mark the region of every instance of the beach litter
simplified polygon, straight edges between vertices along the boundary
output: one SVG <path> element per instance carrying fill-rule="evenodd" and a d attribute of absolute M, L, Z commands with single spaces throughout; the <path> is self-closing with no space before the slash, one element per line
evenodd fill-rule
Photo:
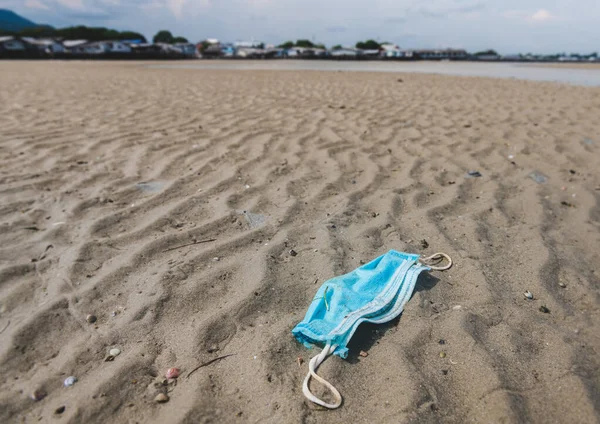
<path fill-rule="evenodd" d="M 475 178 L 482 177 L 482 175 L 480 172 L 475 170 L 470 170 L 472 171 L 468 171 L 465 177 L 468 178 Z"/>
<path fill-rule="evenodd" d="M 247 211 L 241 211 L 240 213 L 243 215 L 252 230 L 253 229 L 260 227 L 264 225 L 267 219 L 265 215 L 257 214 Z"/>
<path fill-rule="evenodd" d="M 389 252 L 347 274 L 327 280 L 318 290 L 304 318 L 292 331 L 296 339 L 310 349 L 316 345 L 324 346 L 321 352 L 310 359 L 308 372 L 303 382 L 303 395 L 312 402 L 329 409 L 338 408 L 342 403 L 342 396 L 334 386 L 317 374 L 318 367 L 332 354 L 346 359 L 348 355 L 348 343 L 360 324 L 364 322 L 382 324 L 391 321 L 402 313 L 404 306 L 412 296 L 418 276 L 421 272 L 431 270 L 448 270 L 452 265 L 452 259 L 442 252 L 421 259 L 418 255 L 389 250 Z M 333 403 L 327 403 L 313 394 L 309 387 L 311 377 L 323 384 L 333 395 L 334 399 Z M 442 260 L 448 261 L 446 265 L 439 265 Z"/>
<path fill-rule="evenodd" d="M 544 184 L 548 181 L 548 177 L 542 173 L 534 170 L 529 175 L 529 177 L 539 184 Z"/>
<path fill-rule="evenodd" d="M 594 146 L 595 144 L 595 143 L 592 139 L 588 138 L 584 138 L 583 143 L 586 145 L 590 146 Z"/>
<path fill-rule="evenodd" d="M 165 185 L 165 183 L 160 181 L 151 181 L 149 182 L 142 182 L 135 184 L 135 187 L 139 190 L 143 192 L 149 193 L 153 193 L 160 192 L 163 188 Z"/>

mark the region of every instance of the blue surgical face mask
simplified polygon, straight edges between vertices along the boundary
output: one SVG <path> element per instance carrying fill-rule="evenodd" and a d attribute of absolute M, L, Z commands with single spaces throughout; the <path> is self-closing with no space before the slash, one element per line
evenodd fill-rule
<path fill-rule="evenodd" d="M 444 267 L 425 266 L 419 263 L 419 255 L 403 253 L 392 250 L 385 254 L 349 273 L 326 281 L 319 289 L 304 318 L 292 331 L 293 335 L 306 346 L 324 345 L 323 351 L 309 361 L 309 372 L 304 380 L 303 391 L 308 399 L 327 408 L 338 408 L 341 404 L 341 395 L 332 385 L 316 374 L 317 367 L 332 353 L 346 359 L 348 352 L 347 345 L 359 325 L 364 322 L 379 324 L 387 322 L 399 316 L 413 292 L 417 278 L 422 271 L 433 269 L 448 269 L 451 265 L 451 259 L 445 254 L 436 254 L 421 260 L 428 261 L 444 258 L 450 263 Z M 329 404 L 315 397 L 307 387 L 311 376 L 325 385 L 334 393 L 335 403 Z"/>

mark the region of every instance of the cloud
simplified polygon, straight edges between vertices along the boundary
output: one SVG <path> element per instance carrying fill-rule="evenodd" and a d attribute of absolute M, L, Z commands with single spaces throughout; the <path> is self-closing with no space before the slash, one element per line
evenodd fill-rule
<path fill-rule="evenodd" d="M 176 18 L 181 18 L 183 15 L 183 9 L 185 4 L 187 0 L 167 0 L 167 6 L 171 11 Z"/>
<path fill-rule="evenodd" d="M 548 21 L 554 19 L 554 16 L 548 11 L 544 9 L 540 9 L 529 18 L 533 21 L 537 22 L 541 22 Z"/>
<path fill-rule="evenodd" d="M 71 9 L 83 10 L 86 8 L 85 7 L 82 0 L 57 0 L 57 2 L 61 5 Z"/>
<path fill-rule="evenodd" d="M 397 17 L 393 17 L 385 18 L 384 21 L 385 23 L 392 24 L 396 24 L 403 23 L 407 21 L 407 17 L 403 16 L 395 16 Z"/>
<path fill-rule="evenodd" d="M 26 7 L 30 9 L 49 10 L 50 8 L 45 4 L 41 2 L 43 1 L 37 0 L 26 0 L 25 4 L 25 8 Z"/>
<path fill-rule="evenodd" d="M 347 28 L 343 26 L 332 26 L 326 28 L 326 32 L 331 33 L 342 33 L 347 31 Z"/>

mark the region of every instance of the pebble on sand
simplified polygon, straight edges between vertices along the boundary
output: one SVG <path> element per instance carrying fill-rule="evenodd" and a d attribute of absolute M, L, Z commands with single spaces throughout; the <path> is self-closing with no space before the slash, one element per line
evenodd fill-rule
<path fill-rule="evenodd" d="M 362 357 L 366 357 L 368 356 L 368 352 L 364 351 L 361 350 L 359 354 Z"/>
<path fill-rule="evenodd" d="M 36 400 L 34 401 L 39 401 L 43 399 L 47 396 L 47 392 L 45 390 L 41 389 L 36 389 L 31 395 L 31 399 Z"/>
<path fill-rule="evenodd" d="M 97 321 L 97 317 L 96 316 L 92 314 L 88 314 L 86 318 L 86 321 L 91 324 L 95 323 Z"/>
<path fill-rule="evenodd" d="M 533 295 L 530 291 L 526 291 L 524 294 L 524 295 L 527 299 L 531 300 L 533 299 Z"/>
<path fill-rule="evenodd" d="M 292 250 L 289 251 L 289 254 L 292 256 L 297 256 L 297 252 L 296 251 L 292 249 Z"/>
<path fill-rule="evenodd" d="M 109 355 L 114 357 L 118 356 L 121 352 L 120 349 L 116 348 L 114 348 L 109 351 Z"/>
<path fill-rule="evenodd" d="M 169 396 L 163 393 L 159 393 L 154 399 L 157 403 L 165 403 L 169 401 Z"/>
<path fill-rule="evenodd" d="M 172 367 L 174 368 L 169 368 L 166 372 L 165 376 L 169 379 L 173 379 L 178 378 L 180 374 L 180 370 L 177 368 Z"/>
<path fill-rule="evenodd" d="M 67 387 L 73 386 L 78 380 L 77 379 L 75 376 L 68 376 L 64 381 L 64 386 Z"/>
<path fill-rule="evenodd" d="M 55 410 L 55 414 L 61 414 L 65 411 L 66 407 L 63 405 L 59 407 Z"/>
<path fill-rule="evenodd" d="M 540 306 L 539 311 L 545 313 L 550 313 L 550 311 L 545 305 L 541 305 L 543 306 Z"/>

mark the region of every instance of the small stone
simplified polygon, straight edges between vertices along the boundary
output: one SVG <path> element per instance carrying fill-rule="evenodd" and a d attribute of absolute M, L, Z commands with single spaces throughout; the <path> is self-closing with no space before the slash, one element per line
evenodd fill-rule
<path fill-rule="evenodd" d="M 219 257 L 215 257 L 214 256 L 213 261 L 217 262 L 221 260 L 220 259 Z"/>
<path fill-rule="evenodd" d="M 439 356 L 441 357 L 439 358 L 444 358 L 446 357 L 446 353 L 444 352 L 440 352 Z"/>
<path fill-rule="evenodd" d="M 558 284 L 561 288 L 565 288 L 566 286 L 566 284 L 565 283 L 561 281 L 561 282 L 558 283 Z"/>
<path fill-rule="evenodd" d="M 524 295 L 527 299 L 531 300 L 533 299 L 533 295 L 530 291 L 526 291 L 524 294 Z"/>
<path fill-rule="evenodd" d="M 36 401 L 39 401 L 43 399 L 47 396 L 47 392 L 43 389 L 37 389 L 31 394 L 30 398 Z"/>
<path fill-rule="evenodd" d="M 369 354 L 365 351 L 362 351 L 362 349 L 359 353 L 360 356 L 363 357 L 367 357 L 368 355 Z"/>
<path fill-rule="evenodd" d="M 180 370 L 177 368 L 169 368 L 166 372 L 165 376 L 169 379 L 173 379 L 178 378 L 180 374 Z"/>
<path fill-rule="evenodd" d="M 219 350 L 219 347 L 216 345 L 211 345 L 207 350 L 208 353 L 213 353 Z"/>
<path fill-rule="evenodd" d="M 96 322 L 97 321 L 97 317 L 96 316 L 92 314 L 88 314 L 86 317 L 86 321 L 91 324 Z"/>
<path fill-rule="evenodd" d="M 297 256 L 298 253 L 294 250 L 293 249 L 289 251 L 289 254 L 292 256 Z"/>
<path fill-rule="evenodd" d="M 74 385 L 77 382 L 77 378 L 74 376 L 68 376 L 64 381 L 64 386 L 66 387 L 70 387 Z"/>
<path fill-rule="evenodd" d="M 441 339 L 437 342 L 441 345 L 443 345 L 447 342 L 443 339 Z"/>
<path fill-rule="evenodd" d="M 448 374 L 448 370 L 443 370 L 441 371 L 443 375 L 447 375 Z"/>
<path fill-rule="evenodd" d="M 66 407 L 63 405 L 59 407 L 55 410 L 55 414 L 61 414 L 65 411 Z"/>
<path fill-rule="evenodd" d="M 109 355 L 114 357 L 118 356 L 121 352 L 120 349 L 116 348 L 114 348 L 109 351 Z"/>
<path fill-rule="evenodd" d="M 456 305 L 451 309 L 456 310 L 461 310 L 462 308 L 462 306 L 460 305 Z"/>
<path fill-rule="evenodd" d="M 550 311 L 545 305 L 541 305 L 543 306 L 540 306 L 539 311 L 543 313 L 550 313 Z"/>
<path fill-rule="evenodd" d="M 154 399 L 156 403 L 165 403 L 169 401 L 169 396 L 163 393 L 159 393 Z"/>
<path fill-rule="evenodd" d="M 427 249 L 429 246 L 429 244 L 426 239 L 422 239 L 421 241 L 421 245 L 423 249 Z"/>

